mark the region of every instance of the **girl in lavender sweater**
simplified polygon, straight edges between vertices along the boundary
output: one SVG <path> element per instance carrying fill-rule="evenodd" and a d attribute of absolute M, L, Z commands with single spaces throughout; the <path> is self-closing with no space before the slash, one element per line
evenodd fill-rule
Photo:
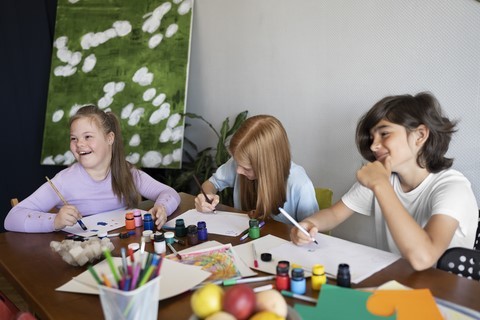
<path fill-rule="evenodd" d="M 142 197 L 155 201 L 154 207 L 149 210 L 152 214 L 158 229 L 166 222 L 168 216 L 178 207 L 180 200 L 178 193 L 172 188 L 157 181 L 125 160 L 122 138 L 118 118 L 111 112 L 105 112 L 93 105 L 88 105 L 79 109 L 77 113 L 70 119 L 70 149 L 78 162 L 61 171 L 51 180 L 69 205 L 65 205 L 49 184 L 46 182 L 31 195 L 10 210 L 5 220 L 5 228 L 10 231 L 27 232 L 50 232 L 60 230 L 68 226 L 73 226 L 83 216 L 124 208 L 133 208 L 137 207 Z M 48 213 L 54 207 L 58 208 L 58 213 Z"/>

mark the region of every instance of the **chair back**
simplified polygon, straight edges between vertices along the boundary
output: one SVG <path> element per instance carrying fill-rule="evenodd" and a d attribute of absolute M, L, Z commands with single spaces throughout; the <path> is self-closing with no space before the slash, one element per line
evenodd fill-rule
<path fill-rule="evenodd" d="M 316 197 L 319 207 L 320 210 L 323 209 L 330 207 L 332 204 L 333 195 L 333 191 L 331 189 L 327 188 L 322 188 L 317 187 L 315 190 Z"/>
<path fill-rule="evenodd" d="M 447 249 L 437 262 L 437 269 L 443 270 L 452 273 L 469 279 L 480 280 L 480 251 L 473 249 L 466 248 L 460 247 L 456 247 Z"/>

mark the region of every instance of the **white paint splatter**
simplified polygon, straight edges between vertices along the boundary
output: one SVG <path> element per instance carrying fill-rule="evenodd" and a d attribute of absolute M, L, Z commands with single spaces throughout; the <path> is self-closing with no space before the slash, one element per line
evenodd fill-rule
<path fill-rule="evenodd" d="M 173 162 L 173 158 L 171 154 L 168 154 L 163 157 L 162 163 L 164 166 L 168 166 L 169 165 Z"/>
<path fill-rule="evenodd" d="M 122 37 L 125 36 L 131 32 L 132 28 L 130 22 L 126 21 L 117 21 L 113 23 L 113 27 L 118 35 L 118 36 Z"/>
<path fill-rule="evenodd" d="M 182 2 L 178 8 L 177 11 L 179 15 L 184 15 L 188 13 L 191 10 L 193 2 L 190 0 L 186 0 Z"/>
<path fill-rule="evenodd" d="M 153 80 L 153 73 L 148 72 L 148 68 L 146 67 L 142 67 L 136 71 L 132 79 L 135 83 L 137 83 L 142 86 L 146 86 L 151 84 Z"/>
<path fill-rule="evenodd" d="M 162 93 L 161 93 L 153 100 L 152 105 L 153 105 L 157 107 L 163 103 L 166 98 L 166 94 Z"/>
<path fill-rule="evenodd" d="M 55 163 L 53 159 L 53 156 L 51 155 L 49 156 L 48 156 L 45 158 L 44 159 L 42 162 L 42 164 L 47 165 L 55 165 Z"/>
<path fill-rule="evenodd" d="M 162 131 L 159 137 L 159 142 L 164 143 L 168 142 L 172 136 L 172 129 L 167 127 L 167 128 Z"/>
<path fill-rule="evenodd" d="M 62 110 L 58 110 L 54 112 L 52 116 L 52 120 L 54 123 L 58 122 L 62 119 L 64 115 L 64 111 Z"/>
<path fill-rule="evenodd" d="M 140 161 L 140 157 L 139 153 L 135 153 L 137 152 L 133 153 L 132 153 L 126 156 L 126 160 L 131 163 L 134 164 L 138 163 L 139 159 Z"/>
<path fill-rule="evenodd" d="M 183 135 L 184 129 L 183 127 L 177 127 L 173 129 L 172 134 L 171 141 L 174 143 L 176 143 L 183 139 Z"/>
<path fill-rule="evenodd" d="M 71 117 L 77 113 L 77 111 L 84 105 L 74 104 L 71 108 L 69 113 L 69 117 Z"/>
<path fill-rule="evenodd" d="M 178 114 L 174 114 L 171 116 L 170 117 L 167 122 L 167 127 L 172 128 L 176 127 L 178 124 L 181 118 L 181 115 L 177 113 Z"/>
<path fill-rule="evenodd" d="M 131 138 L 129 142 L 129 146 L 134 147 L 139 146 L 141 142 L 140 135 L 138 134 L 134 134 Z"/>
<path fill-rule="evenodd" d="M 143 94 L 143 100 L 145 101 L 149 101 L 153 99 L 155 97 L 156 93 L 156 89 L 154 88 L 148 88 Z"/>
<path fill-rule="evenodd" d="M 168 38 L 172 37 L 178 30 L 178 25 L 176 24 L 172 24 L 168 26 L 166 32 L 165 31 L 165 36 Z"/>
<path fill-rule="evenodd" d="M 76 160 L 74 156 L 70 150 L 66 152 L 65 151 L 64 156 L 65 159 L 63 163 L 65 165 L 69 165 L 71 164 Z"/>
<path fill-rule="evenodd" d="M 182 159 L 182 154 L 183 152 L 182 148 L 177 148 L 179 149 L 176 149 L 172 152 L 173 160 L 177 162 L 181 161 Z"/>
<path fill-rule="evenodd" d="M 163 35 L 160 33 L 153 36 L 149 39 L 148 46 L 151 50 L 152 49 L 158 46 L 161 42 L 163 38 Z"/>
<path fill-rule="evenodd" d="M 104 109 L 110 106 L 113 101 L 113 97 L 109 96 L 110 95 L 106 95 L 101 98 L 100 98 L 98 102 L 98 106 L 100 109 Z"/>
<path fill-rule="evenodd" d="M 134 107 L 134 105 L 133 103 L 129 103 L 122 109 L 121 114 L 121 119 L 125 119 L 129 117 L 131 114 Z"/>
<path fill-rule="evenodd" d="M 63 163 L 65 159 L 64 155 L 59 154 L 54 157 L 54 162 L 57 164 L 61 164 Z"/>
<path fill-rule="evenodd" d="M 138 108 L 134 110 L 129 117 L 128 124 L 131 126 L 135 126 L 139 122 L 145 111 L 145 109 L 143 108 Z"/>
<path fill-rule="evenodd" d="M 54 47 L 55 47 L 60 50 L 61 49 L 65 48 L 68 41 L 68 37 L 66 36 L 61 36 L 57 38 L 54 43 Z"/>
<path fill-rule="evenodd" d="M 160 152 L 156 151 L 147 151 L 142 158 L 142 165 L 145 167 L 158 167 L 161 165 L 162 161 L 162 156 Z"/>
<path fill-rule="evenodd" d="M 82 71 L 85 73 L 92 71 L 95 66 L 97 61 L 96 57 L 93 53 L 91 54 L 85 58 L 82 68 Z"/>
<path fill-rule="evenodd" d="M 152 124 L 157 124 L 161 121 L 169 117 L 170 113 L 170 106 L 168 103 L 164 103 L 160 108 L 152 113 L 149 119 L 149 123 Z"/>

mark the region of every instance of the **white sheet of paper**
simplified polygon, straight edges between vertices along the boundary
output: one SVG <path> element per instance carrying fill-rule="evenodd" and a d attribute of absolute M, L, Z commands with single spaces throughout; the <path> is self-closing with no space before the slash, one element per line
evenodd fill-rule
<path fill-rule="evenodd" d="M 170 228 L 174 228 L 176 219 L 183 219 L 186 226 L 191 225 L 197 225 L 197 221 L 205 221 L 206 223 L 208 233 L 217 234 L 227 236 L 232 236 L 234 237 L 240 235 L 245 230 L 249 228 L 249 218 L 247 214 L 228 212 L 220 211 L 216 211 L 216 213 L 201 213 L 194 209 L 191 209 L 182 214 L 175 219 L 170 220 L 165 225 Z"/>
<path fill-rule="evenodd" d="M 132 211 L 132 209 L 121 209 L 117 210 L 106 212 L 90 215 L 82 218 L 82 221 L 89 230 L 84 231 L 78 223 L 73 226 L 69 226 L 63 229 L 62 231 L 86 237 L 93 236 L 101 232 L 106 232 L 126 226 L 125 225 L 125 214 Z M 142 215 L 148 211 L 140 210 Z M 97 223 L 108 223 L 104 226 Z"/>
<path fill-rule="evenodd" d="M 326 272 L 335 275 L 337 274 L 339 263 L 346 263 L 350 265 L 351 282 L 356 283 L 360 282 L 380 270 L 386 267 L 400 258 L 398 255 L 341 239 L 320 233 L 315 237 L 319 244 L 311 243 L 305 246 L 297 246 L 291 242 L 269 235 L 255 240 L 256 249 L 258 255 L 264 252 L 268 252 L 272 254 L 272 262 L 266 262 L 259 260 L 259 270 L 273 274 L 276 273 L 276 264 L 281 260 L 286 260 L 300 265 L 309 270 L 315 264 L 323 264 Z M 237 252 L 252 269 L 253 265 L 253 259 L 251 251 L 251 244 L 248 248 L 249 243 L 234 247 Z"/>
<path fill-rule="evenodd" d="M 202 270 L 201 267 L 185 265 L 168 259 L 164 259 L 161 269 L 159 291 L 160 291 L 159 300 L 163 300 L 177 295 L 187 291 L 199 284 L 209 277 L 210 273 Z M 90 272 L 87 270 L 55 290 L 60 291 L 91 294 L 99 294 L 98 286 Z M 99 275 L 102 273 L 111 274 L 109 266 L 106 260 L 104 260 L 93 266 Z M 114 257 L 113 259 L 116 266 L 122 266 L 122 259 L 119 257 Z"/>

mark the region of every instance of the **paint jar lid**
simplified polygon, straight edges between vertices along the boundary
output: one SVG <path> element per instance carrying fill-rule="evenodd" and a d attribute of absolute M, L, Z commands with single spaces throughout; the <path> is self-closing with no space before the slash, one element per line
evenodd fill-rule
<path fill-rule="evenodd" d="M 320 264 L 315 264 L 312 268 L 312 274 L 315 275 L 324 275 L 325 273 L 324 266 Z"/>
<path fill-rule="evenodd" d="M 128 219 L 133 219 L 134 217 L 134 216 L 133 212 L 128 212 L 125 214 L 125 218 Z"/>
<path fill-rule="evenodd" d="M 146 237 L 150 237 L 153 233 L 153 231 L 151 230 L 144 230 L 142 233 L 143 236 Z"/>
<path fill-rule="evenodd" d="M 134 251 L 138 250 L 140 248 L 140 244 L 138 243 L 131 243 L 129 244 L 128 245 L 128 249 L 132 249 Z"/>
<path fill-rule="evenodd" d="M 165 241 L 165 238 L 163 234 L 161 233 L 159 234 L 155 234 L 154 237 L 154 241 L 157 242 Z"/>
<path fill-rule="evenodd" d="M 174 237 L 174 233 L 170 231 L 164 233 L 164 237 L 167 239 L 173 238 Z"/>
<path fill-rule="evenodd" d="M 137 217 L 141 216 L 141 211 L 138 209 L 134 209 L 133 212 L 135 217 Z"/>
<path fill-rule="evenodd" d="M 268 262 L 272 260 L 272 255 L 269 253 L 262 253 L 261 256 L 261 260 L 265 262 Z"/>

